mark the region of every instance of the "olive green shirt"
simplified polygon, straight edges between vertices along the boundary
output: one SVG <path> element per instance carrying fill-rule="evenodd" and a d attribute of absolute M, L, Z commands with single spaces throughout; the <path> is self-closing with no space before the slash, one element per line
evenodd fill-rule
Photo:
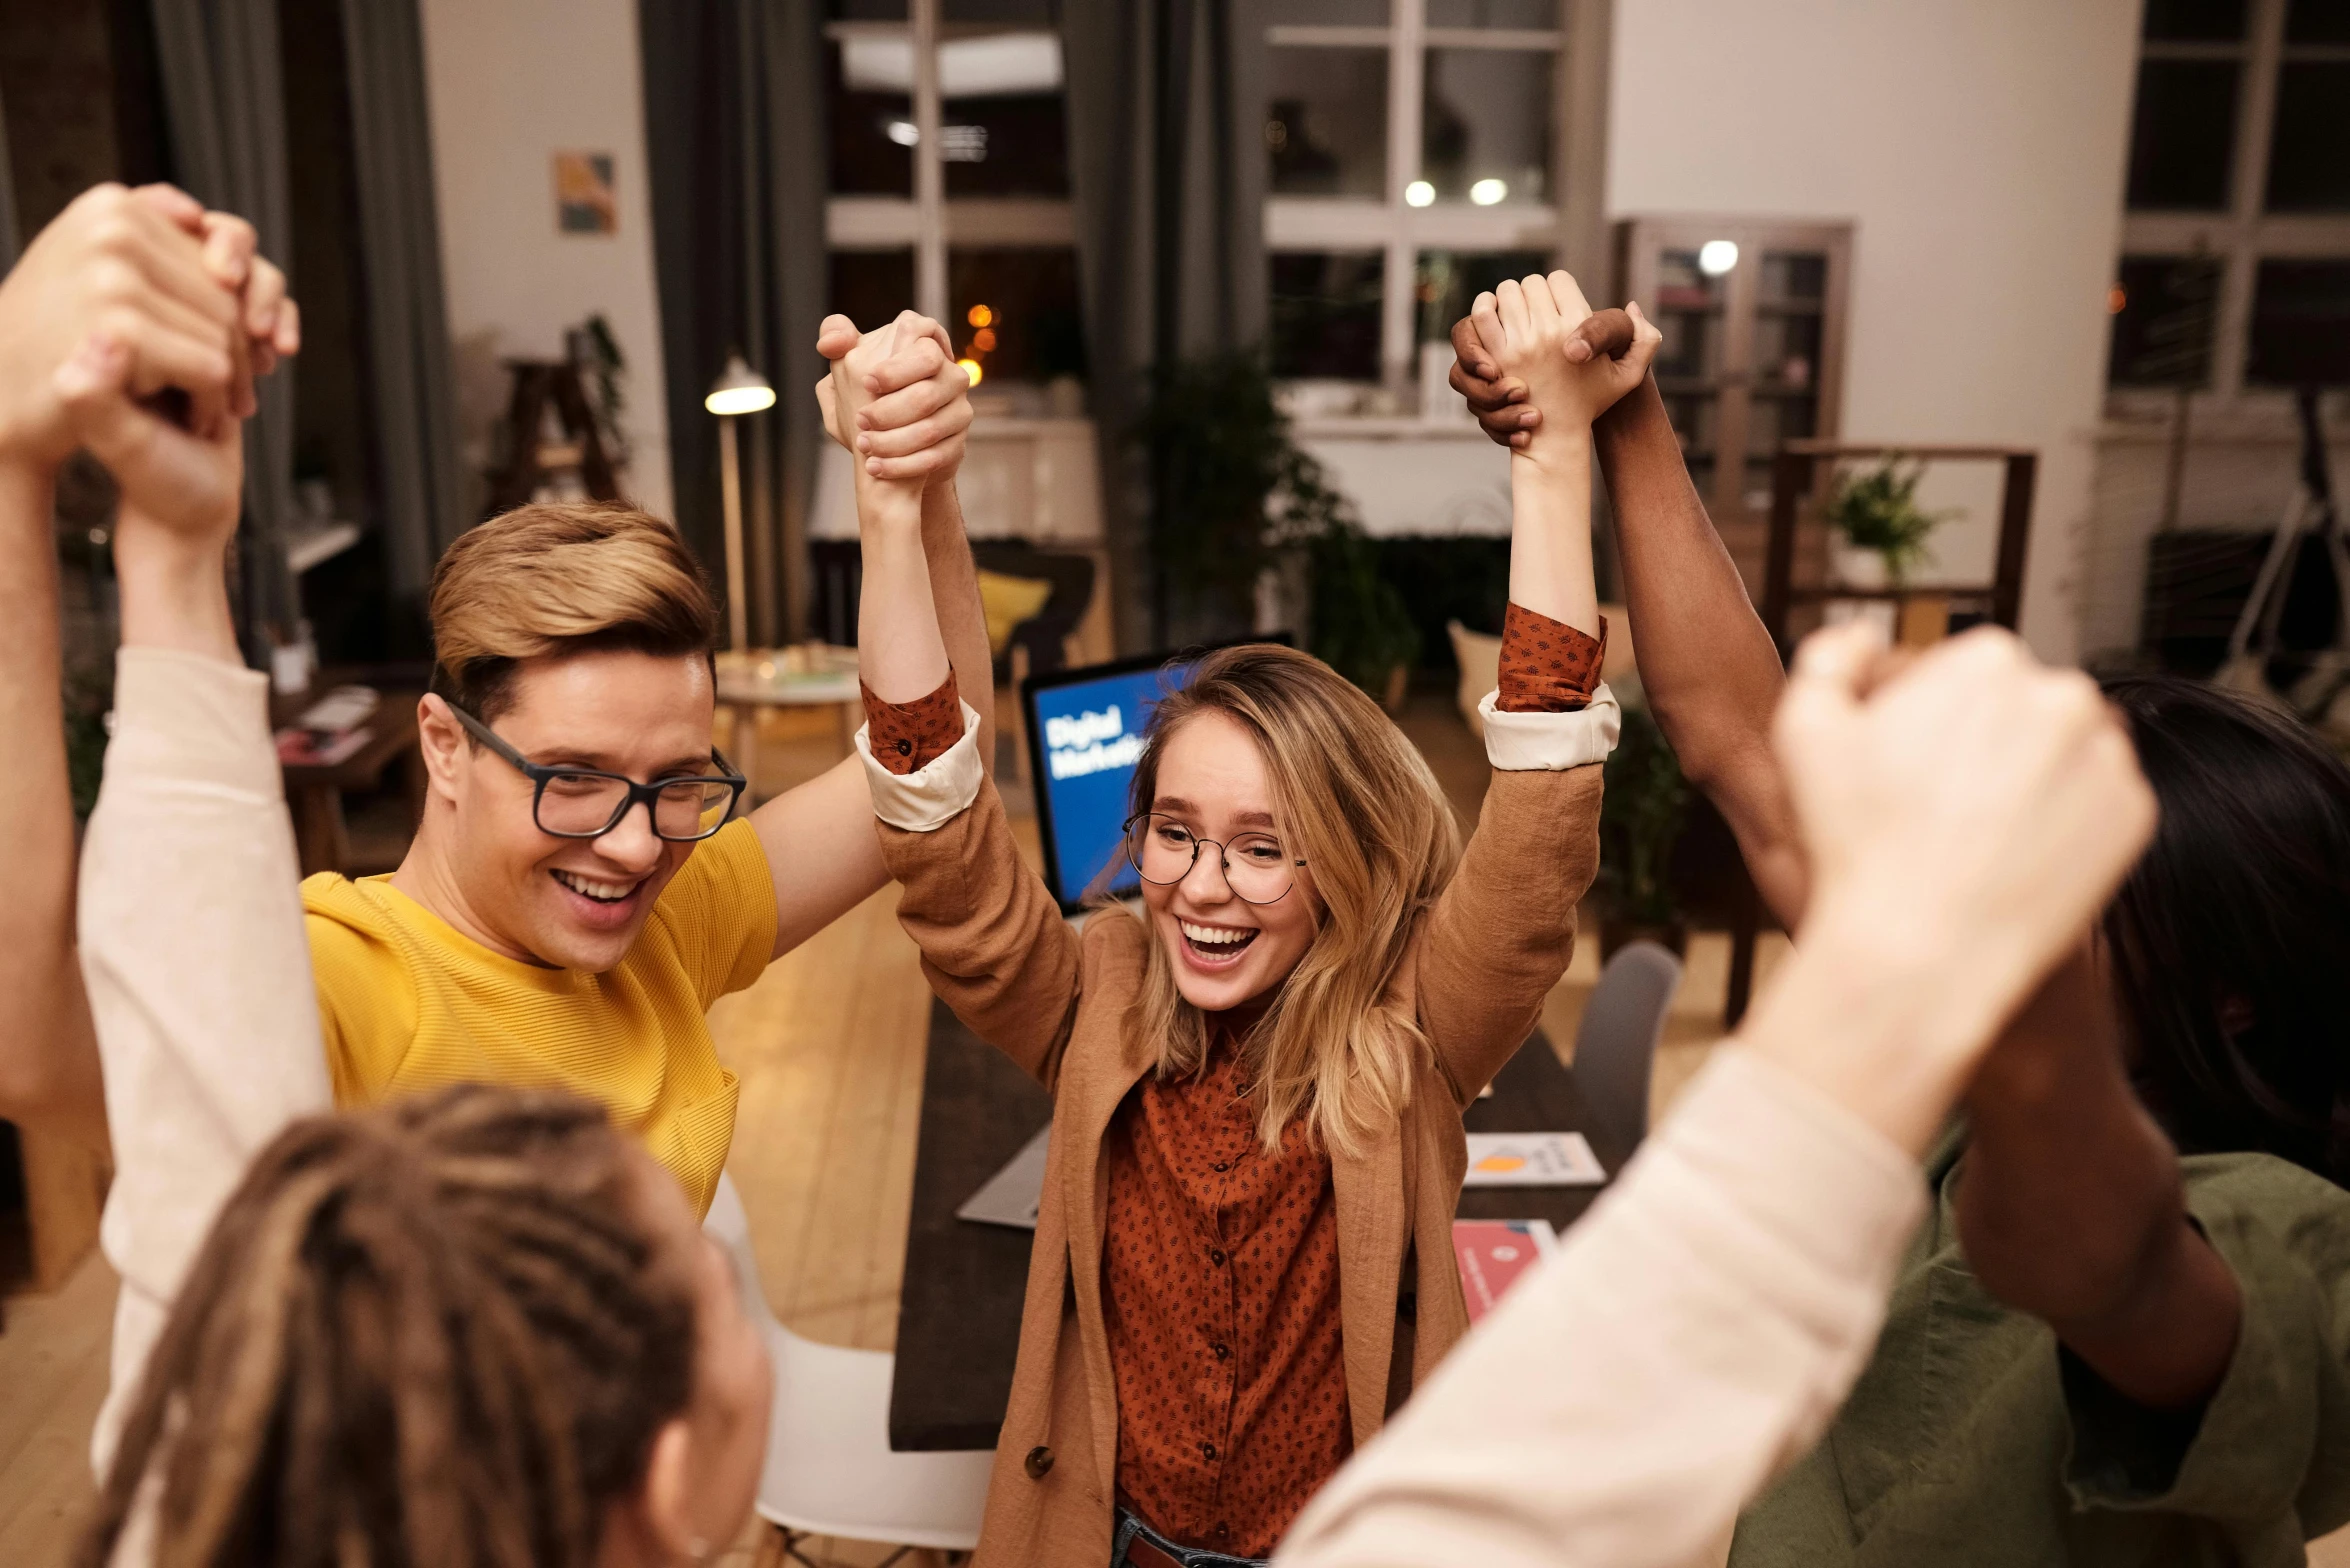
<path fill-rule="evenodd" d="M 2304 1541 L 2350 1520 L 2350 1193 L 2287 1162 L 2255 1153 L 2190 1157 L 2182 1163 L 2189 1212 L 2240 1282 L 2245 1316 L 2230 1367 L 2200 1416 L 2162 1416 L 2128 1404 L 2061 1348 L 2044 1322 L 2001 1306 L 1975 1281 L 1960 1252 L 1953 1199 L 1963 1136 L 1955 1131 L 1926 1166 L 1941 1201 L 1906 1253 L 1876 1353 L 1827 1438 L 1741 1519 L 1731 1556 L 1732 1568 L 1936 1568 L 2036 1568 L 2040 1565 L 2301 1565 Z"/>

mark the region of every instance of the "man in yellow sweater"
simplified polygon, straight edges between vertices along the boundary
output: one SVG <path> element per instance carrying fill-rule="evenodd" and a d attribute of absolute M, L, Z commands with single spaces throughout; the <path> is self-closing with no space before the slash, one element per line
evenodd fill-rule
<path fill-rule="evenodd" d="M 328 1077 L 343 1105 L 463 1080 L 562 1084 L 607 1104 L 706 1208 L 731 1143 L 737 1084 L 717 1060 L 704 1016 L 709 1005 L 885 883 L 865 783 L 854 759 L 731 822 L 742 779 L 713 746 L 715 612 L 707 578 L 670 526 L 627 507 L 559 504 L 523 507 L 463 535 L 437 568 L 431 597 L 436 666 L 418 717 L 430 787 L 411 853 L 389 877 L 314 876 L 302 886 Z M 72 976 L 68 824 L 30 810 L 67 798 L 57 742 L 55 657 L 0 665 L 0 739 L 27 762 L 11 791 L 42 840 L 19 847 L 59 863 L 5 913 L 6 931 L 42 982 L 10 997 L 0 1018 L 0 1115 L 103 1141 L 105 1117 L 88 1012 Z M 952 484 L 970 415 L 966 382 L 937 327 L 922 322 L 918 341 L 876 375 L 884 393 L 853 438 L 872 471 L 925 479 L 924 538 L 943 629 L 965 690 L 989 690 L 989 647 Z M 44 405 L 0 423 L 0 544 L 26 565 L 10 592 L 11 643 L 54 650 L 57 634 L 47 487 L 67 448 L 41 436 L 58 419 Z M 69 228 L 32 249 L 0 301 L 0 350 L 35 388 L 106 316 L 69 310 L 68 285 L 100 245 Z M 194 619 L 228 624 L 219 550 L 202 559 L 123 560 L 124 601 L 182 605 Z M 134 341 L 137 392 L 192 380 L 160 351 Z M 855 328 L 834 317 L 820 346 L 836 358 L 855 342 Z M 207 328 L 230 340 L 237 313 L 232 289 L 229 303 Z"/>

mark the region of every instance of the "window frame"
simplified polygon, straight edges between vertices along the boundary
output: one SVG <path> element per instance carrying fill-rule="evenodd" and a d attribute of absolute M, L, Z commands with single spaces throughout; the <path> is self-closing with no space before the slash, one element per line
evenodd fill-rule
<path fill-rule="evenodd" d="M 1069 197 L 946 197 L 942 133 L 944 117 L 937 53 L 941 41 L 1006 32 L 1001 25 L 946 23 L 941 18 L 941 0 L 909 0 L 905 21 L 829 21 L 823 28 L 827 45 L 858 36 L 911 39 L 914 65 L 912 108 L 917 135 L 912 152 L 913 188 L 910 196 L 826 194 L 826 244 L 829 252 L 913 251 L 915 309 L 955 332 L 959 324 L 948 319 L 948 248 L 1074 247 L 1077 233 Z"/>
<path fill-rule="evenodd" d="M 2249 0 L 2247 34 L 2241 41 L 2206 42 L 2139 39 L 2138 59 L 2230 59 L 2242 62 L 2227 205 L 2213 212 L 2128 208 L 2125 186 L 2123 218 L 2114 267 L 2125 257 L 2206 257 L 2220 263 L 2220 277 L 2209 358 L 2210 380 L 2191 391 L 2195 398 L 2227 405 L 2285 399 L 2288 390 L 2245 381 L 2259 263 L 2265 259 L 2350 260 L 2350 214 L 2270 213 L 2264 210 L 2281 66 L 2292 60 L 2350 60 L 2350 45 L 2287 44 L 2285 34 L 2291 0 Z M 2178 401 L 2176 387 L 2107 385 L 2108 412 L 2124 417 L 2169 408 Z"/>
<path fill-rule="evenodd" d="M 1383 255 L 1380 384 L 1400 394 L 1418 380 L 1416 269 L 1422 251 L 1479 252 L 1538 249 L 1579 275 L 1590 294 L 1602 288 L 1608 250 L 1603 195 L 1608 53 L 1612 0 L 1562 0 L 1562 25 L 1554 29 L 1429 27 L 1426 0 L 1392 0 L 1386 25 L 1279 24 L 1264 27 L 1264 47 L 1383 48 L 1388 55 L 1385 187 L 1381 199 L 1266 194 L 1263 211 L 1265 253 L 1374 252 Z M 1426 50 L 1434 48 L 1546 52 L 1552 56 L 1553 190 L 1541 203 L 1504 203 L 1485 208 L 1461 199 L 1416 208 L 1405 203 L 1405 187 L 1420 176 Z"/>

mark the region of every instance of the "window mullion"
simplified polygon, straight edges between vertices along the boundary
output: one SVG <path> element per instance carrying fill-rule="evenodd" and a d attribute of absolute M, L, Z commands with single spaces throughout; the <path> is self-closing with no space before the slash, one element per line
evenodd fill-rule
<path fill-rule="evenodd" d="M 2236 131 L 2230 208 L 2229 241 L 2224 254 L 2217 316 L 2214 325 L 2212 393 L 2223 399 L 2234 399 L 2243 389 L 2257 267 L 2256 242 L 2265 196 L 2278 76 L 2288 0 L 2255 0 Z"/>
<path fill-rule="evenodd" d="M 1384 199 L 1389 227 L 1383 268 L 1382 373 L 1387 385 L 1400 390 L 1412 380 L 1414 351 L 1415 259 L 1403 196 L 1406 184 L 1419 177 L 1424 82 L 1423 41 L 1425 33 L 1424 0 L 1391 0 L 1390 22 L 1388 167 Z"/>
<path fill-rule="evenodd" d="M 917 133 L 914 155 L 916 224 L 915 267 L 916 309 L 935 320 L 944 322 L 948 312 L 943 180 L 943 122 L 938 59 L 940 0 L 911 0 L 910 11 L 914 73 L 913 108 Z"/>

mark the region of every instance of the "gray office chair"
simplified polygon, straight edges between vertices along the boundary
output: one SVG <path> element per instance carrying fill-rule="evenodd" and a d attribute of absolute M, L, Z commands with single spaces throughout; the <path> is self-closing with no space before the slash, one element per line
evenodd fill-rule
<path fill-rule="evenodd" d="M 1578 1031 L 1572 1073 L 1595 1132 L 1611 1154 L 1619 1148 L 1628 1159 L 1647 1132 L 1653 1058 L 1668 1008 L 1682 978 L 1682 964 L 1669 950 L 1650 941 L 1631 941 L 1608 961 L 1584 1011 Z"/>

